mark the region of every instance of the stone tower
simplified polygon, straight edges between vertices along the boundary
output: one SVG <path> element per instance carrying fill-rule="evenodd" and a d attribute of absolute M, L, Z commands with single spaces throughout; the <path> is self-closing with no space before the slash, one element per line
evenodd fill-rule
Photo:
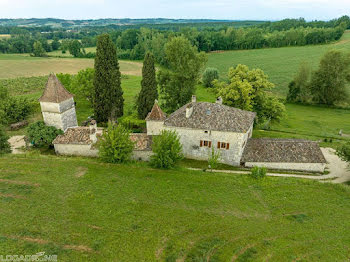
<path fill-rule="evenodd" d="M 166 118 L 166 114 L 162 111 L 159 105 L 157 100 L 156 99 L 153 107 L 151 111 L 147 116 L 146 119 L 147 135 L 159 135 L 163 129 L 164 122 Z"/>
<path fill-rule="evenodd" d="M 46 125 L 53 126 L 57 128 L 61 129 L 65 132 L 69 128 L 78 126 L 77 120 L 74 100 L 73 95 L 66 90 L 63 85 L 54 74 L 50 74 L 44 92 L 39 100 L 44 121 Z"/>

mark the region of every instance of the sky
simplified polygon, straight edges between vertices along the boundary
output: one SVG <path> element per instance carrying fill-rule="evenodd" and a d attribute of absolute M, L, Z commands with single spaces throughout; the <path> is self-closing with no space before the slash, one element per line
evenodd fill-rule
<path fill-rule="evenodd" d="M 81 19 L 116 18 L 178 18 L 193 19 L 204 18 L 208 19 L 253 20 L 279 20 L 285 18 L 297 18 L 302 17 L 308 20 L 328 20 L 339 17 L 343 15 L 350 15 L 350 0 L 122 0 L 16 0 L 0 0 L 0 18 L 44 18 Z"/>

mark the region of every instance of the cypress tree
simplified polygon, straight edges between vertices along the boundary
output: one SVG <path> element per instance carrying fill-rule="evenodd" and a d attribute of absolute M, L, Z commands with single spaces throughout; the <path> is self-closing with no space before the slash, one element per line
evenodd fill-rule
<path fill-rule="evenodd" d="M 95 117 L 98 122 L 106 122 L 109 120 L 113 120 L 123 115 L 123 103 L 124 105 L 123 92 L 121 86 L 121 74 L 119 69 L 119 65 L 117 57 L 116 49 L 108 34 L 103 34 L 98 37 L 95 61 L 94 90 L 94 101 L 93 105 L 94 109 Z"/>
<path fill-rule="evenodd" d="M 141 90 L 138 96 L 137 101 L 137 105 L 138 115 L 140 119 L 145 119 L 147 115 L 151 110 L 154 104 L 154 100 L 158 98 L 157 84 L 156 79 L 156 75 L 154 61 L 154 57 L 152 53 L 146 53 L 143 64 L 142 73 Z"/>

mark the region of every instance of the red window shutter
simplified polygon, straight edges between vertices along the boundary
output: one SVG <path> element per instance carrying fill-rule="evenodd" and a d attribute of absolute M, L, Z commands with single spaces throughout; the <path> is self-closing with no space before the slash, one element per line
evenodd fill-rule
<path fill-rule="evenodd" d="M 203 145 L 203 141 L 201 139 L 200 141 L 200 147 L 204 146 Z"/>
<path fill-rule="evenodd" d="M 217 148 L 221 149 L 220 148 L 220 142 L 217 143 Z"/>
<path fill-rule="evenodd" d="M 229 147 L 229 143 L 226 144 L 226 148 L 228 151 Z"/>
<path fill-rule="evenodd" d="M 209 140 L 209 148 L 211 148 L 212 144 L 211 140 L 210 142 Z"/>

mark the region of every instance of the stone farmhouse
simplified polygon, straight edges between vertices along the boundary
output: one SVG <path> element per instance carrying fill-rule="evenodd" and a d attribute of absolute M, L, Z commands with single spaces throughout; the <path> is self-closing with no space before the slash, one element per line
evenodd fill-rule
<path fill-rule="evenodd" d="M 152 137 L 160 134 L 162 130 L 170 130 L 178 133 L 185 157 L 198 160 L 207 160 L 213 149 L 220 152 L 220 162 L 230 165 L 251 167 L 256 166 L 266 167 L 271 169 L 292 170 L 314 172 L 324 172 L 326 161 L 317 143 L 312 141 L 291 139 L 252 139 L 254 121 L 256 113 L 227 106 L 222 104 L 222 99 L 218 98 L 216 103 L 197 102 L 194 95 L 192 101 L 168 116 L 162 110 L 156 101 L 151 111 L 146 118 L 147 133 L 137 134 L 131 134 L 130 139 L 135 142 L 135 146 L 132 159 L 148 161 L 152 153 Z M 43 117 L 46 124 L 62 129 L 65 133 L 57 137 L 53 142 L 57 154 L 95 157 L 99 154 L 95 144 L 103 131 L 97 127 L 96 121 L 91 121 L 90 126 L 86 127 L 78 126 L 77 121 L 73 96 L 64 87 L 54 75 L 50 75 L 44 92 L 40 100 Z"/>

